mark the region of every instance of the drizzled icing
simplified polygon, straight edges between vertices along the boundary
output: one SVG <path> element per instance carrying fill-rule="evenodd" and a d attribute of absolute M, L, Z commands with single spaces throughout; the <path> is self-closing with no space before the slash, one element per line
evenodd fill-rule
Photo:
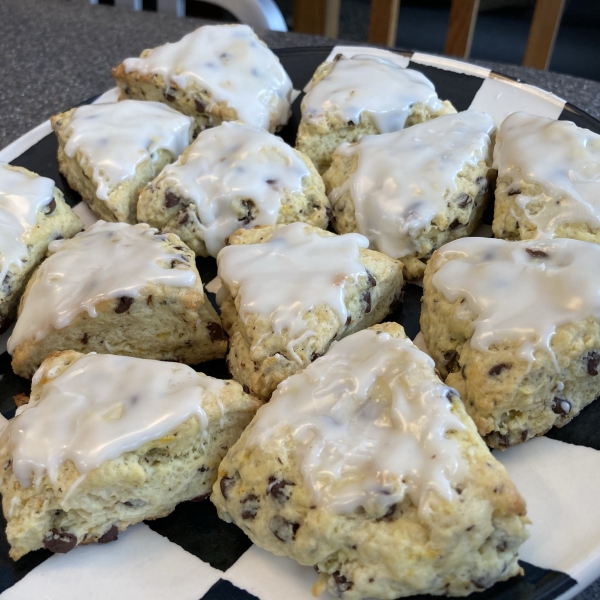
<path fill-rule="evenodd" d="M 193 201 L 196 207 L 195 213 L 197 226 L 210 254 L 214 257 L 224 247 L 226 238 L 245 224 L 240 222 L 233 201 L 240 198 L 252 200 L 258 212 L 248 226 L 276 224 L 284 192 L 295 193 L 302 191 L 302 179 L 310 174 L 308 168 L 302 159 L 286 144 L 279 138 L 259 128 L 234 122 L 229 122 L 201 133 L 191 147 L 185 164 L 177 163 L 164 169 L 161 176 L 165 180 L 173 183 L 176 193 Z"/>
<path fill-rule="evenodd" d="M 551 340 L 559 326 L 592 317 L 600 320 L 600 246 L 571 239 L 557 239 L 533 242 L 510 242 L 496 239 L 466 238 L 444 245 L 438 252 L 437 264 L 441 265 L 432 278 L 432 284 L 450 302 L 465 299 L 466 310 L 461 311 L 462 318 L 469 320 L 474 331 L 469 344 L 478 351 L 486 351 L 495 344 L 514 342 L 518 347 L 518 356 L 532 364 L 538 351 L 546 352 L 552 357 L 558 371 L 558 365 L 551 347 Z"/>
<path fill-rule="evenodd" d="M 527 218 L 537 229 L 535 234 L 537 238 L 552 237 L 557 228 L 565 224 L 584 223 L 593 229 L 600 228 L 600 136 L 586 129 L 577 127 L 574 123 L 544 118 L 521 113 L 514 113 L 506 118 L 499 129 L 494 154 L 494 168 L 498 169 L 499 177 L 510 176 L 513 180 L 509 191 Z M 539 184 L 543 192 L 536 196 L 528 196 L 518 193 L 523 184 Z M 529 213 L 528 206 L 541 203 L 541 211 L 535 205 Z"/>
<path fill-rule="evenodd" d="M 12 169 L 5 163 L 0 163 L 0 285 L 4 280 L 10 265 L 17 265 L 20 269 L 23 265 L 23 259 L 27 257 L 27 237 L 31 230 L 37 223 L 38 214 L 53 201 L 54 183 L 51 179 L 38 176 L 31 176 Z"/>
<path fill-rule="evenodd" d="M 290 339 L 289 349 L 294 357 L 293 346 L 316 333 L 306 327 L 303 317 L 311 308 L 321 305 L 328 306 L 339 317 L 340 331 L 346 322 L 348 313 L 345 301 L 346 284 L 356 282 L 359 277 L 368 277 L 365 267 L 359 262 L 359 248 L 368 248 L 368 240 L 360 234 L 349 234 L 338 236 L 323 236 L 301 223 L 295 223 L 277 228 L 272 238 L 265 243 L 233 245 L 223 248 L 217 258 L 219 276 L 239 302 L 238 313 L 243 320 L 250 314 L 269 315 L 274 332 L 278 334 L 286 330 Z"/>
<path fill-rule="evenodd" d="M 418 71 L 403 68 L 387 60 L 364 54 L 336 61 L 331 71 L 324 79 L 312 85 L 302 102 L 302 111 L 303 119 L 310 123 L 324 119 L 326 114 L 336 114 L 346 121 L 358 124 L 362 112 L 368 113 L 380 133 L 388 133 L 402 129 L 413 105 L 421 101 L 433 111 L 440 110 L 443 106 L 436 93 L 433 83 Z"/>
<path fill-rule="evenodd" d="M 71 460 L 81 475 L 85 475 L 105 462 L 160 438 L 192 416 L 196 416 L 205 432 L 208 422 L 203 403 L 207 394 L 219 395 L 224 383 L 196 372 L 187 365 L 121 356 L 89 354 L 76 361 L 60 375 L 44 385 L 40 399 L 29 403 L 24 411 L 10 421 L 1 441 L 12 454 L 13 468 L 21 486 L 25 487 L 47 475 L 52 482 L 56 482 L 59 469 L 67 460 Z"/>
<path fill-rule="evenodd" d="M 96 195 L 99 199 L 107 201 L 109 192 L 121 183 L 134 178 L 137 166 L 150 157 L 155 163 L 158 159 L 157 151 L 162 149 L 169 151 L 173 158 L 177 158 L 190 143 L 193 129 L 193 119 L 157 102 L 128 100 L 115 103 L 99 104 L 82 106 L 76 109 L 65 133 L 70 136 L 65 146 L 65 153 L 72 159 L 79 151 L 83 168 L 92 170 L 92 179 L 97 187 Z"/>
<path fill-rule="evenodd" d="M 95 306 L 102 300 L 124 297 L 136 298 L 143 287 L 151 283 L 179 287 L 192 287 L 196 280 L 196 274 L 187 264 L 182 255 L 163 246 L 164 236 L 156 235 L 157 230 L 143 223 L 133 226 L 123 223 L 109 223 L 99 221 L 88 229 L 71 239 L 52 242 L 49 247 L 50 257 L 39 267 L 7 346 L 11 355 L 17 346 L 28 340 L 39 341 L 48 335 L 52 330 L 65 328 L 79 313 L 86 312 L 92 317 L 97 317 Z M 186 268 L 178 268 L 178 264 L 183 264 Z"/>
<path fill-rule="evenodd" d="M 144 75 L 155 74 L 162 76 L 167 85 L 175 85 L 185 90 L 190 83 L 212 94 L 212 104 L 207 107 L 208 111 L 217 103 L 224 102 L 236 111 L 239 120 L 267 129 L 274 114 L 276 125 L 284 125 L 289 118 L 292 82 L 275 54 L 263 44 L 248 25 L 219 25 L 215 26 L 204 26 L 185 36 L 178 42 L 161 46 L 152 50 L 144 58 L 129 58 L 123 62 L 126 72 L 136 71 Z"/>
<path fill-rule="evenodd" d="M 457 192 L 456 176 L 468 164 L 476 166 L 481 159 L 491 163 L 491 147 L 490 134 L 494 128 L 494 121 L 489 115 L 474 111 L 442 116 L 398 132 L 377 136 L 366 136 L 354 145 L 344 144 L 335 151 L 344 155 L 358 154 L 357 170 L 340 187 L 333 190 L 330 196 L 333 205 L 349 189 L 353 201 L 358 231 L 369 239 L 373 248 L 397 259 L 422 250 L 417 237 L 429 229 L 435 216 L 446 208 L 448 198 Z"/>
<path fill-rule="evenodd" d="M 305 369 L 280 384 L 269 402 L 260 409 L 250 428 L 248 446 L 272 447 L 292 441 L 304 480 L 311 490 L 314 502 L 340 513 L 351 513 L 361 506 L 369 513 L 385 513 L 388 507 L 403 500 L 406 493 L 421 512 L 425 511 L 432 493 L 450 501 L 456 496 L 452 489 L 465 473 L 465 466 L 457 440 L 445 435 L 451 431 L 461 431 L 466 428 L 452 412 L 448 396 L 449 390 L 433 373 L 434 362 L 405 338 L 393 338 L 388 333 L 365 330 L 332 344 L 328 352 Z"/>

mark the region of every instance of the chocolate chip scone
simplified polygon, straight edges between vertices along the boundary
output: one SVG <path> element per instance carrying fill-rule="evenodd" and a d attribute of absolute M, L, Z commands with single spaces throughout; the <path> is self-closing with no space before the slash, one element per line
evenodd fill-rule
<path fill-rule="evenodd" d="M 486 448 L 455 390 L 443 385 L 435 373 L 432 360 L 412 344 L 399 324 L 387 323 L 357 333 L 331 345 L 327 354 L 281 384 L 268 404 L 264 405 L 221 463 L 211 498 L 222 519 L 236 523 L 257 545 L 277 555 L 287 555 L 304 565 L 313 565 L 319 574 L 312 593 L 318 594 L 325 589 L 345 600 L 359 600 L 366 597 L 393 599 L 414 594 L 465 596 L 522 573 L 516 558 L 519 547 L 527 537 L 525 504 L 502 466 Z"/>
<path fill-rule="evenodd" d="M 81 221 L 66 203 L 62 193 L 54 184 L 52 180 L 38 175 L 24 168 L 11 166 L 5 163 L 0 163 L 0 333 L 4 332 L 16 316 L 18 303 L 27 282 L 33 271 L 42 261 L 46 253 L 50 242 L 57 239 L 72 237 L 84 227 Z"/>
<path fill-rule="evenodd" d="M 28 552 L 41 548 L 64 554 L 79 544 L 104 543 L 117 539 L 117 534 L 136 522 L 167 516 L 180 502 L 207 498 L 217 475 L 217 468 L 224 455 L 253 417 L 262 402 L 244 393 L 238 383 L 218 380 L 196 372 L 186 365 L 120 356 L 87 354 L 67 351 L 56 353 L 47 358 L 35 375 L 30 400 L 9 423 L 0 441 L 1 472 L 0 489 L 11 558 L 17 560 Z"/>
<path fill-rule="evenodd" d="M 600 394 L 598 367 L 600 363 L 600 246 L 570 239 L 512 242 L 497 239 L 467 238 L 452 242 L 435 252 L 425 271 L 421 319 L 421 328 L 428 349 L 446 383 L 458 390 L 480 433 L 492 448 L 505 448 L 546 432 L 552 427 L 565 425 Z"/>
<path fill-rule="evenodd" d="M 334 152 L 332 165 L 323 176 L 333 211 L 333 227 L 339 233 L 357 232 L 367 236 L 372 248 L 403 262 L 405 279 L 422 278 L 426 262 L 435 249 L 454 239 L 470 235 L 480 222 L 487 198 L 488 180 L 492 159 L 492 137 L 495 129 L 493 118 L 485 113 L 468 111 L 437 118 L 394 133 L 366 137 L 352 145 L 343 144 Z"/>
<path fill-rule="evenodd" d="M 50 121 L 58 139 L 58 158 L 59 170 L 65 177 L 71 188 L 78 192 L 91 209 L 99 218 L 109 221 L 136 223 L 136 208 L 140 190 L 159 173 L 164 166 L 174 161 L 192 141 L 193 119 L 156 102 L 139 102 L 131 100 L 122 102 L 82 106 L 52 117 Z"/>
<path fill-rule="evenodd" d="M 287 123 L 291 113 L 290 103 L 292 90 L 292 82 L 277 57 L 254 33 L 248 25 L 206 25 L 188 34 L 179 41 L 143 51 L 139 58 L 129 58 L 113 69 L 112 73 L 121 91 L 121 97 L 162 102 L 181 112 L 194 118 L 198 131 L 225 121 L 237 120 L 263 128 L 273 133 Z"/>
<path fill-rule="evenodd" d="M 600 243 L 600 141 L 600 135 L 579 127 L 571 122 L 544 118 L 523 113 L 513 113 L 506 118 L 500 126 L 494 151 L 494 167 L 498 172 L 495 199 L 493 230 L 495 237 L 513 240 L 557 237 L 578 239 L 586 242 Z"/>
<path fill-rule="evenodd" d="M 50 256 L 34 273 L 22 298 L 14 331 L 8 342 L 8 350 L 13 356 L 12 365 L 16 374 L 30 378 L 46 356 L 57 350 L 119 354 L 138 357 L 181 362 L 192 364 L 223 357 L 227 348 L 227 341 L 217 314 L 205 295 L 193 254 L 174 234 L 160 234 L 145 224 L 132 225 L 100 221 L 70 240 L 52 242 L 49 248 Z"/>
<path fill-rule="evenodd" d="M 238 231 L 230 237 L 230 245 L 220 252 L 218 258 L 218 273 L 227 292 L 221 306 L 223 325 L 230 337 L 230 350 L 227 357 L 228 367 L 233 378 L 259 397 L 267 400 L 280 382 L 305 367 L 324 353 L 333 341 L 382 321 L 401 299 L 403 280 L 401 263 L 375 251 L 368 250 L 368 240 L 357 234 L 337 235 L 300 223 Z"/>
<path fill-rule="evenodd" d="M 388 133 L 456 111 L 449 101 L 439 100 L 432 82 L 419 72 L 401 67 L 387 60 L 366 54 L 347 58 L 340 55 L 333 61 L 323 63 L 316 71 L 307 88 L 307 93 L 302 102 L 302 116 L 298 130 L 296 148 L 311 158 L 321 174 L 330 166 L 333 152 L 343 142 L 355 142 L 366 135 Z"/>
<path fill-rule="evenodd" d="M 165 167 L 158 177 L 142 191 L 138 204 L 138 220 L 159 228 L 163 231 L 175 233 L 200 256 L 217 256 L 219 250 L 225 246 L 227 238 L 239 228 L 302 221 L 321 228 L 327 228 L 331 211 L 323 183 L 310 159 L 290 147 L 279 138 L 257 127 L 234 122 L 229 122 L 201 133 L 195 141 L 173 165 Z"/>

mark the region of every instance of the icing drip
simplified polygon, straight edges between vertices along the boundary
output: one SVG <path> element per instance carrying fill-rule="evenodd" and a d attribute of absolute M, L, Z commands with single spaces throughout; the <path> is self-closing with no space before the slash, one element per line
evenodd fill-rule
<path fill-rule="evenodd" d="M 468 164 L 475 167 L 481 160 L 491 163 L 491 145 L 490 134 L 494 128 L 494 121 L 489 115 L 474 111 L 442 116 L 397 132 L 378 136 L 366 136 L 354 145 L 343 144 L 335 152 L 346 155 L 358 154 L 357 169 L 342 186 L 333 190 L 330 196 L 333 205 L 349 189 L 354 205 L 358 231 L 369 239 L 373 248 L 397 259 L 422 250 L 417 238 L 431 228 L 431 222 L 447 205 L 447 199 L 457 192 L 456 176 Z"/>
<path fill-rule="evenodd" d="M 413 105 L 421 101 L 433 111 L 440 110 L 443 106 L 436 94 L 433 83 L 418 71 L 403 68 L 387 60 L 367 55 L 359 55 L 349 59 L 341 59 L 336 61 L 330 73 L 322 80 L 311 86 L 302 103 L 302 118 L 311 124 L 325 119 L 326 114 L 334 114 L 345 120 L 358 125 L 362 112 L 368 113 L 380 133 L 388 133 L 402 129 Z"/>
<path fill-rule="evenodd" d="M 593 229 L 600 228 L 600 135 L 578 127 L 574 123 L 544 118 L 521 113 L 514 113 L 506 118 L 499 129 L 494 154 L 494 168 L 498 169 L 499 177 L 510 176 L 513 180 L 510 189 L 518 206 L 523 210 L 526 219 L 538 229 L 535 233 L 537 238 L 553 237 L 556 229 L 562 225 L 584 223 Z M 528 196 L 518 193 L 523 184 L 538 184 L 543 190 L 538 196 Z"/>
<path fill-rule="evenodd" d="M 338 236 L 323 236 L 300 222 L 278 227 L 270 240 L 265 243 L 233 245 L 225 247 L 217 257 L 219 276 L 239 303 L 238 312 L 242 321 L 250 314 L 270 316 L 271 324 L 275 333 L 279 334 L 286 330 L 290 339 L 296 344 L 315 334 L 307 328 L 303 316 L 314 307 L 321 305 L 328 306 L 339 317 L 341 331 L 346 322 L 348 314 L 345 302 L 345 287 L 348 282 L 355 282 L 360 277 L 367 278 L 368 274 L 359 260 L 359 248 L 368 248 L 368 240 L 359 234 L 349 234 Z"/>
<path fill-rule="evenodd" d="M 462 318 L 471 321 L 473 333 L 470 343 L 473 348 L 482 352 L 497 344 L 512 342 L 518 345 L 518 356 L 532 364 L 538 351 L 546 352 L 552 357 L 558 371 L 558 365 L 551 347 L 551 341 L 557 327 L 591 317 L 600 320 L 600 246 L 571 239 L 557 239 L 534 242 L 510 242 L 496 239 L 478 238 L 464 238 L 445 245 L 439 250 L 436 262 L 440 267 L 432 279 L 432 284 L 451 303 L 464 299 L 468 310 L 461 312 Z"/>
<path fill-rule="evenodd" d="M 162 246 L 166 236 L 156 235 L 157 230 L 143 223 L 133 226 L 123 223 L 109 223 L 99 221 L 88 229 L 71 239 L 51 242 L 49 249 L 50 257 L 39 267 L 7 346 L 11 355 L 17 346 L 28 340 L 39 341 L 45 337 L 54 329 L 63 329 L 79 314 L 86 311 L 92 318 L 97 316 L 95 305 L 104 300 L 124 297 L 137 298 L 142 288 L 151 283 L 179 287 L 192 287 L 196 280 L 196 273 L 187 264 L 182 255 Z M 186 268 L 178 268 L 180 263 Z"/>
<path fill-rule="evenodd" d="M 190 143 L 193 130 L 193 119 L 157 102 L 125 100 L 117 103 L 98 104 L 82 106 L 76 109 L 65 133 L 70 136 L 65 146 L 65 154 L 72 159 L 79 151 L 83 170 L 92 169 L 92 179 L 97 186 L 96 194 L 99 199 L 107 201 L 109 192 L 123 182 L 134 178 L 137 166 L 150 157 L 155 163 L 158 159 L 157 150 L 168 150 L 175 160 Z"/>
<path fill-rule="evenodd" d="M 24 410 L 10 422 L 1 439 L 12 454 L 13 468 L 21 486 L 28 487 L 33 479 L 38 482 L 46 474 L 52 482 L 56 482 L 60 466 L 68 460 L 72 461 L 80 474 L 85 475 L 106 461 L 117 458 L 123 453 L 136 450 L 146 443 L 160 438 L 192 416 L 197 416 L 203 429 L 209 424 L 202 404 L 207 394 L 219 395 L 224 383 L 196 372 L 187 365 L 120 356 L 89 354 L 76 361 L 57 377 L 44 385 L 40 399 L 36 402 L 30 402 Z"/>
<path fill-rule="evenodd" d="M 210 254 L 214 257 L 224 247 L 226 238 L 240 227 L 253 227 L 257 225 L 272 225 L 276 223 L 285 191 L 299 194 L 302 190 L 302 179 L 310 174 L 305 162 L 286 144 L 279 138 L 259 128 L 234 122 L 229 122 L 201 133 L 191 147 L 185 164 L 177 163 L 164 169 L 161 178 L 173 183 L 176 193 L 193 202 L 196 207 L 198 228 Z M 235 199 L 251 200 L 257 212 L 256 217 L 247 223 L 241 221 L 233 203 Z"/>
<path fill-rule="evenodd" d="M 457 441 L 446 436 L 448 432 L 465 430 L 464 424 L 452 413 L 448 395 L 450 390 L 433 373 L 434 362 L 405 338 L 392 338 L 388 333 L 365 330 L 332 344 L 328 352 L 304 369 L 281 383 L 268 403 L 261 408 L 251 426 L 247 444 L 288 446 L 292 442 L 305 481 L 311 489 L 314 501 L 339 513 L 351 513 L 361 506 L 370 514 L 379 514 L 408 495 L 421 512 L 426 511 L 430 494 L 434 493 L 449 501 L 455 497 L 452 487 L 460 480 L 465 468 Z"/>
<path fill-rule="evenodd" d="M 292 83 L 276 55 L 261 42 L 248 25 L 219 25 L 214 26 L 204 26 L 185 36 L 178 42 L 161 46 L 152 50 L 143 58 L 129 58 L 123 62 L 126 72 L 136 71 L 144 75 L 154 74 L 162 76 L 166 84 L 187 90 L 192 85 L 202 90 L 207 90 L 212 97 L 212 103 L 206 108 L 210 111 L 217 103 L 224 102 L 236 111 L 238 120 L 269 130 L 272 114 L 275 118 L 275 125 L 283 125 L 289 120 Z"/>
<path fill-rule="evenodd" d="M 24 265 L 23 260 L 28 256 L 27 238 L 31 230 L 37 223 L 38 214 L 53 201 L 54 183 L 51 179 L 37 176 L 33 177 L 12 169 L 5 163 L 0 163 L 0 285 L 4 280 L 10 265 L 15 265 L 21 269 Z"/>

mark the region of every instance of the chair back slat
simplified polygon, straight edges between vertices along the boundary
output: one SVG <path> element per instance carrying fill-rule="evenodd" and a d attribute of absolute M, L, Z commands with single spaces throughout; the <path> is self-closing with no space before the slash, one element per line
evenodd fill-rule
<path fill-rule="evenodd" d="M 444 49 L 444 54 L 465 58 L 469 57 L 479 8 L 480 0 L 452 0 L 447 33 Z"/>
<path fill-rule="evenodd" d="M 369 25 L 368 40 L 371 43 L 393 47 L 396 45 L 396 38 L 399 12 L 400 0 L 371 0 L 370 19 Z"/>
<path fill-rule="evenodd" d="M 529 33 L 527 44 L 522 63 L 524 66 L 533 67 L 539 69 L 547 69 L 550 63 L 557 34 L 564 9 L 565 0 L 537 0 Z"/>

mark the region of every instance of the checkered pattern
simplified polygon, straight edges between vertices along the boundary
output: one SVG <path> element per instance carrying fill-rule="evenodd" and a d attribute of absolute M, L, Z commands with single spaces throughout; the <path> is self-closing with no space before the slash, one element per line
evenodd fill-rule
<path fill-rule="evenodd" d="M 120 600 L 176 599 L 181 600 L 309 600 L 316 575 L 311 568 L 302 566 L 285 557 L 276 557 L 255 546 L 236 526 L 219 520 L 211 501 L 182 504 L 168 517 L 130 528 L 113 544 L 79 547 L 65 555 L 55 555 L 43 550 L 31 553 L 15 563 L 8 558 L 4 519 L 0 524 L 0 594 L 1 600 L 29 600 L 43 598 L 62 600 L 116 598 Z M 597 508 L 600 486 L 600 402 L 586 408 L 583 415 L 565 427 L 497 455 L 528 502 L 528 512 L 532 520 L 531 538 L 521 549 L 524 576 L 497 585 L 476 598 L 547 600 L 570 597 L 600 575 L 600 538 L 600 512 Z M 476 107 L 489 113 L 499 122 L 510 112 L 521 110 L 552 118 L 572 120 L 579 125 L 600 132 L 600 123 L 552 94 L 518 83 L 484 68 L 418 53 L 398 55 L 397 62 L 424 73 L 435 85 L 440 98 L 451 100 L 458 111 Z M 59 175 L 56 163 L 56 139 L 50 134 L 13 161 L 55 181 L 87 225 L 96 219 Z M 330 49 L 302 48 L 278 52 L 296 87 L 301 90 L 316 67 L 329 55 Z M 0 411 L 9 418 L 14 412 L 13 395 L 30 391 L 28 382 L 13 375 L 8 354 L 0 354 Z M 408 285 L 403 306 L 390 318 L 403 324 L 411 338 L 419 332 L 420 287 Z M 198 265 L 203 281 L 210 281 L 217 273 L 214 259 L 199 259 Z M 297 99 L 291 123 L 280 135 L 293 145 L 300 113 Z M 201 364 L 203 372 L 221 378 L 228 377 L 224 361 Z M 5 348 L 7 334 L 0 336 L 0 352 Z"/>

